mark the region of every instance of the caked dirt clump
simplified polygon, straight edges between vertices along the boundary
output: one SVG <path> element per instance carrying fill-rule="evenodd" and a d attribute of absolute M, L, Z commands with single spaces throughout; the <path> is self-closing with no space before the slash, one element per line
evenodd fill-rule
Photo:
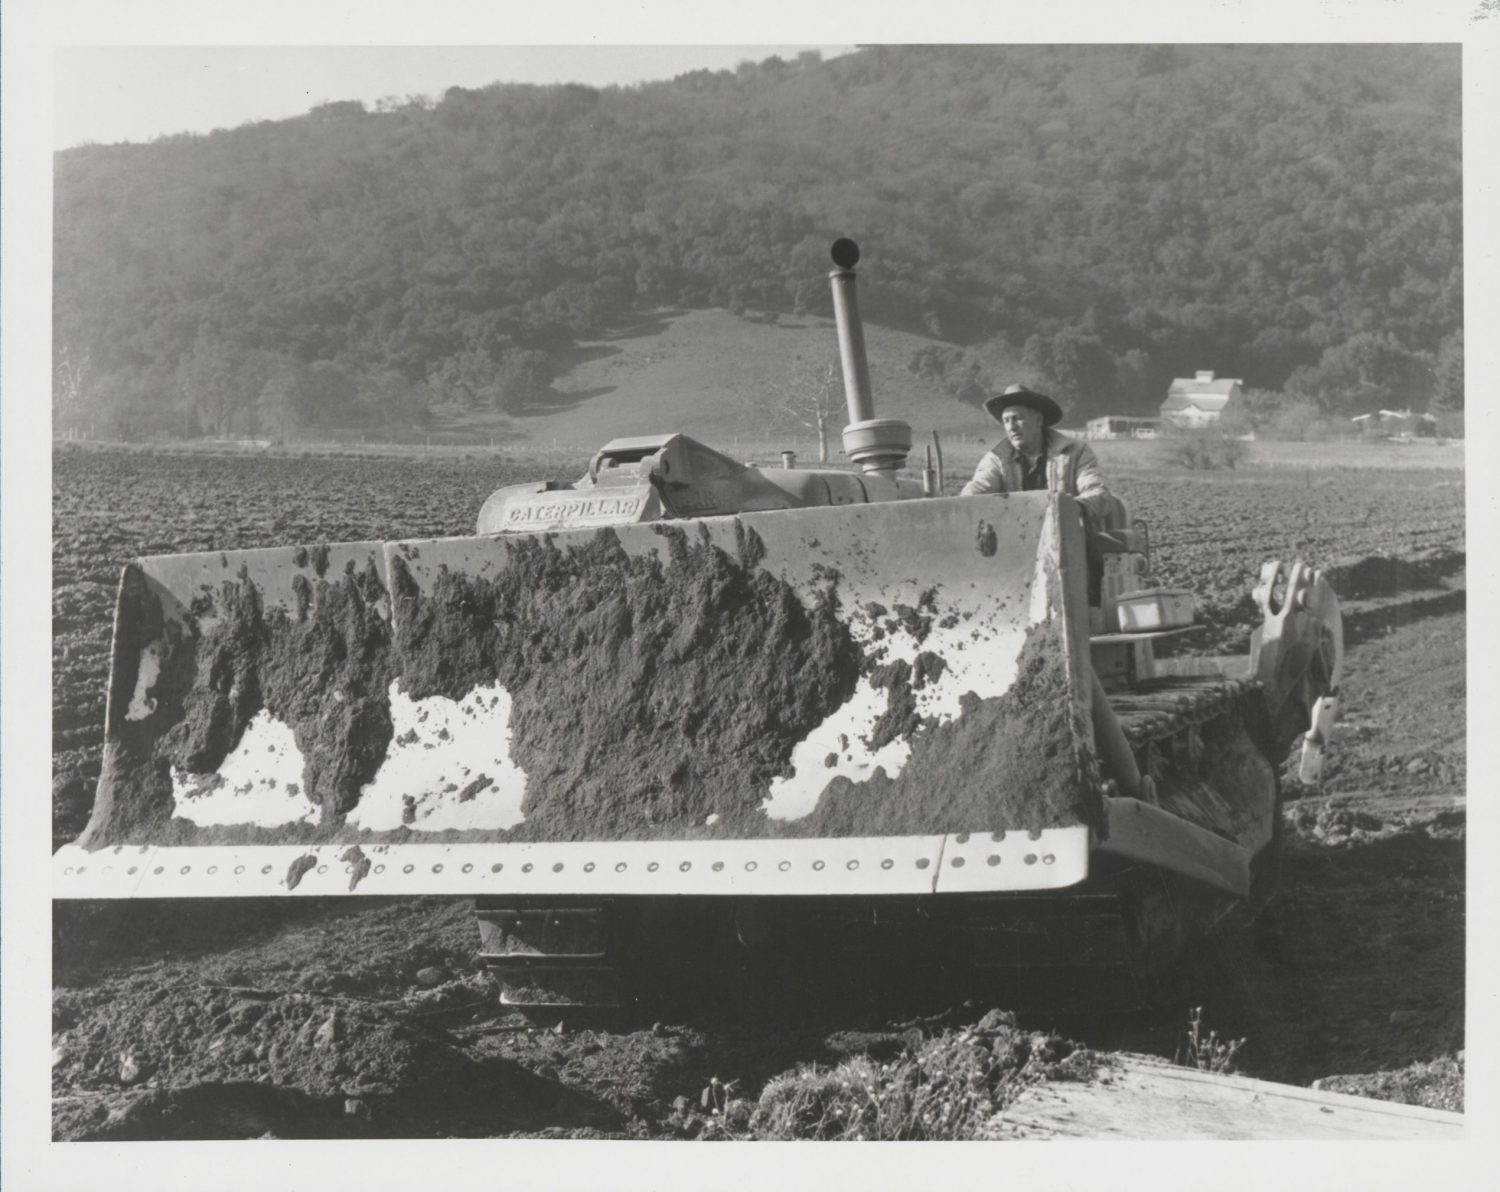
<path fill-rule="evenodd" d="M 61 1000 L 74 1024 L 55 1035 L 54 1085 L 59 1089 L 115 1090 L 151 1082 L 166 1085 L 251 1081 L 298 1089 L 314 1095 L 384 1093 L 454 1062 L 443 1054 L 443 1042 L 404 1023 L 389 1008 L 354 999 L 299 992 L 275 992 L 184 982 L 147 998 L 123 997 L 106 1003 L 85 994 Z"/>
<path fill-rule="evenodd" d="M 391 580 L 404 627 L 400 642 L 403 690 L 414 699 L 437 695 L 459 700 L 476 685 L 500 682 L 511 695 L 511 754 L 528 777 L 524 822 L 513 838 L 590 839 L 690 834 L 713 821 L 719 835 L 754 821 L 769 780 L 785 771 L 795 745 L 851 696 L 859 676 L 863 654 L 839 617 L 833 583 L 809 607 L 785 581 L 758 566 L 763 548 L 753 531 L 741 530 L 734 554 L 666 524 L 659 527 L 670 561 L 626 553 L 613 531 L 603 530 L 584 544 L 563 549 L 541 538 L 507 543 L 508 563 L 493 579 L 447 572 L 424 595 L 397 559 Z"/>
<path fill-rule="evenodd" d="M 84 843 L 309 843 L 340 838 L 343 821 L 383 762 L 393 733 L 388 692 L 397 675 L 407 697 L 462 699 L 477 687 L 500 684 L 511 696 L 509 753 L 527 776 L 523 823 L 509 831 L 479 830 L 484 839 L 574 840 L 879 834 L 1045 827 L 1088 822 L 1087 727 L 1075 705 L 1063 641 L 1054 627 L 1037 627 L 1022 654 L 1016 688 L 1000 699 L 967 699 L 960 719 L 941 725 L 918 712 L 918 694 L 943 676 L 947 662 L 933 651 L 889 662 L 883 647 L 866 654 L 840 616 L 837 572 L 827 569 L 811 599 L 764 567 L 760 538 L 742 526 L 732 549 L 662 524 L 663 551 L 629 553 L 611 529 L 564 548 L 544 536 L 505 541 L 506 565 L 489 576 L 442 569 L 424 589 L 400 557 L 392 561 L 388 594 L 375 567 L 330 572 L 325 551 L 298 552 L 290 606 L 271 603 L 248 573 L 202 593 L 190 622 L 168 617 L 144 581 L 123 599 L 129 634 L 116 659 L 135 660 L 146 645 L 163 642 L 159 675 L 144 693 L 154 709 L 141 720 L 117 715 L 105 760 L 100 802 Z M 199 827 L 175 815 L 172 773 L 214 775 L 262 709 L 291 728 L 304 761 L 303 794 L 322 811 L 318 822 L 278 827 Z M 787 774 L 796 745 L 851 697 L 863 675 L 885 693 L 887 706 L 862 743 L 869 749 L 910 739 L 912 759 L 896 779 L 880 771 L 863 784 L 835 778 L 812 816 L 790 823 L 769 820 L 760 808 L 772 779 Z M 913 608 L 898 606 L 883 628 L 922 639 L 936 612 L 931 591 Z M 135 666 L 120 665 L 112 705 L 140 704 Z M 391 599 L 401 631 L 394 640 L 380 604 Z M 488 779 L 482 776 L 456 795 L 473 798 Z"/>
<path fill-rule="evenodd" d="M 383 762 L 392 731 L 387 691 L 393 676 L 388 624 L 375 607 L 387 595 L 372 561 L 362 573 L 351 566 L 341 576 L 299 575 L 293 580 L 295 607 L 267 606 L 259 587 L 246 572 L 201 596 L 191 611 L 210 627 L 199 634 L 164 616 L 158 597 L 128 573 L 120 623 L 134 639 L 116 649 L 117 660 L 137 659 L 141 648 L 154 640 L 166 643 L 159 676 L 144 694 L 154 705 L 150 714 L 132 721 L 123 714 L 137 682 L 135 667 L 119 666 L 111 694 L 114 716 L 89 844 L 203 842 L 213 834 L 173 817 L 172 768 L 188 774 L 213 774 L 239 742 L 249 721 L 262 709 L 291 727 L 305 764 L 306 797 L 321 808 L 323 824 L 336 825 Z M 287 840 L 286 829 L 277 829 L 277 841 Z M 316 567 L 320 560 L 303 558 L 303 565 Z"/>
<path fill-rule="evenodd" d="M 810 815 L 796 824 L 797 833 L 815 836 L 880 835 L 1007 829 L 1031 830 L 1080 824 L 1099 825 L 1098 779 L 1088 742 L 1088 724 L 1073 691 L 1066 648 L 1058 624 L 1050 620 L 1032 627 L 1019 656 L 1016 681 L 999 697 L 964 696 L 961 715 L 948 723 L 906 722 L 912 753 L 896 779 L 880 771 L 858 785 L 842 775 L 833 779 Z M 910 690 L 931 673 L 919 655 L 917 667 L 885 675 L 893 709 L 909 706 Z"/>

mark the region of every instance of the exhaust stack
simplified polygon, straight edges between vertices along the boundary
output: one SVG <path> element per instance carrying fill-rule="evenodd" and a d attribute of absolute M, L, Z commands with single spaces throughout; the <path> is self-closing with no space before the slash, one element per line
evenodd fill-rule
<path fill-rule="evenodd" d="M 875 418 L 863 333 L 856 299 L 854 266 L 861 256 L 857 243 L 842 237 L 832 245 L 831 254 L 835 267 L 829 274 L 836 320 L 849 423 L 843 428 L 842 441 L 845 454 L 868 472 L 895 472 L 904 466 L 912 446 L 911 427 L 902 420 Z"/>

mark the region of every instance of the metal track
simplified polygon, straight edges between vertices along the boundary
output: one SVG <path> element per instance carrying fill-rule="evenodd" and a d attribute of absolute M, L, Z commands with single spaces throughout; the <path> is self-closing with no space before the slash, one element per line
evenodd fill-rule
<path fill-rule="evenodd" d="M 526 899 L 503 900 L 476 898 L 476 911 L 481 941 L 481 958 L 500 983 L 500 999 L 503 1004 L 533 1009 L 612 1008 L 626 1004 L 616 963 L 610 909 L 606 904 L 549 903 Z"/>
<path fill-rule="evenodd" d="M 1190 726 L 1198 725 L 1227 712 L 1242 710 L 1252 696 L 1262 690 L 1260 682 L 1252 679 L 1233 679 L 1214 676 L 1171 676 L 1142 681 L 1129 690 L 1108 693 L 1108 699 L 1131 746 L 1138 748 L 1147 742 L 1173 736 Z"/>
<path fill-rule="evenodd" d="M 1272 838 L 1267 814 L 1279 799 L 1277 772 L 1280 760 L 1270 730 L 1263 689 L 1257 680 L 1208 676 L 1176 676 L 1147 681 L 1130 691 L 1107 696 L 1142 775 L 1149 777 L 1139 797 L 1199 829 L 1203 829 L 1255 854 Z M 1263 759 L 1263 792 L 1245 788 L 1256 758 Z M 1210 779 L 1215 770 L 1228 785 L 1220 791 Z"/>
<path fill-rule="evenodd" d="M 739 999 L 738 1008 L 763 1012 L 770 1004 L 895 1004 L 913 994 L 930 999 L 984 996 L 1016 1009 L 1078 1012 L 1134 1008 L 1143 1003 L 1159 962 L 1177 955 L 1184 884 L 1146 866 L 1119 867 L 1087 891 L 1037 895 L 958 895 L 905 898 L 817 898 L 721 900 L 628 898 L 563 903 L 495 898 L 476 899 L 484 962 L 500 983 L 502 1003 L 523 1011 L 563 1018 L 647 1006 L 657 1015 L 667 1003 L 686 1014 Z"/>

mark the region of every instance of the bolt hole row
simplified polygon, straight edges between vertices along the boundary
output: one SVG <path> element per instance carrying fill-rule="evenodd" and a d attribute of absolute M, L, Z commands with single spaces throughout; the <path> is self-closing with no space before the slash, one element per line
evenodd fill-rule
<path fill-rule="evenodd" d="M 1028 853 L 1023 858 L 1025 865 L 1043 864 L 1055 864 L 1055 855 Z M 1001 864 L 1002 858 L 996 853 L 986 857 L 986 864 L 993 868 Z M 931 865 L 930 858 L 922 857 L 915 860 L 915 868 L 925 870 Z M 65 868 L 64 875 L 85 874 L 87 866 Z M 960 856 L 951 859 L 952 868 L 963 868 L 967 860 Z M 860 869 L 860 860 L 851 859 L 845 863 L 849 872 Z M 895 861 L 886 857 L 880 863 L 881 869 L 888 871 L 894 867 Z M 812 862 L 811 868 L 816 872 L 825 869 L 826 861 L 819 859 Z M 778 863 L 778 870 L 785 873 L 792 868 L 792 861 L 784 860 Z M 583 873 L 593 873 L 597 867 L 594 861 L 582 864 Z M 715 861 L 710 868 L 715 872 L 721 872 L 726 868 L 725 861 Z M 628 871 L 628 862 L 617 862 L 614 867 L 617 874 Z M 678 867 L 680 872 L 691 872 L 693 862 L 682 861 Z M 566 863 L 556 862 L 550 867 L 553 873 L 563 873 Z M 660 862 L 652 861 L 646 865 L 647 872 L 659 872 Z M 746 872 L 756 872 L 758 862 L 746 861 L 744 867 Z M 520 866 L 521 873 L 532 873 L 534 863 L 526 862 Z M 505 864 L 496 862 L 491 865 L 490 873 L 501 873 Z M 417 867 L 413 864 L 405 864 L 402 873 L 411 875 Z M 445 867 L 440 863 L 432 865 L 431 873 L 441 874 Z M 466 874 L 473 871 L 475 865 L 466 862 L 461 871 Z M 274 866 L 263 865 L 261 875 L 270 875 Z M 189 875 L 192 866 L 185 865 L 180 868 L 180 875 Z M 379 864 L 373 867 L 373 873 L 382 874 L 386 866 Z M 158 876 L 165 872 L 165 866 L 156 866 L 152 872 Z M 219 868 L 215 865 L 207 867 L 206 873 L 213 876 Z M 234 875 L 244 874 L 245 865 L 236 865 Z M 326 864 L 317 866 L 317 874 L 326 873 L 328 868 Z M 130 876 L 139 872 L 135 865 L 126 870 Z M 112 866 L 105 866 L 101 871 L 106 874 L 112 872 Z M 345 871 L 352 872 L 353 866 L 347 866 Z"/>

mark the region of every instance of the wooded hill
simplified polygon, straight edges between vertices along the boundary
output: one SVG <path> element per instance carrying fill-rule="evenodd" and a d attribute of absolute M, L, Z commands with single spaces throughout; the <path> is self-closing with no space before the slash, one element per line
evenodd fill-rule
<path fill-rule="evenodd" d="M 55 423 L 117 433 L 279 433 L 306 426 L 417 427 L 438 407 L 495 408 L 521 421 L 544 404 L 565 353 L 650 309 L 720 307 L 761 318 L 828 313 L 827 245 L 840 234 L 862 243 L 861 302 L 868 321 L 931 337 L 908 365 L 938 392 L 973 403 L 991 382 L 981 361 L 1004 355 L 1071 405 L 1073 420 L 1104 412 L 1155 412 L 1170 379 L 1203 367 L 1349 415 L 1379 405 L 1462 404 L 1462 271 L 1459 49 L 1455 46 L 1111 46 L 873 47 L 824 63 L 815 53 L 627 88 L 501 85 L 428 97 L 325 104 L 303 117 L 133 145 L 85 146 L 55 155 Z"/>

